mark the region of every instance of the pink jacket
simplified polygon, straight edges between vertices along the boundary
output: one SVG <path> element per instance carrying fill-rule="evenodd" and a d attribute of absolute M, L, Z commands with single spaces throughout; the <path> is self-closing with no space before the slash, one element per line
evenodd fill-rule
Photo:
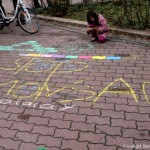
<path fill-rule="evenodd" d="M 104 36 L 102 37 L 107 38 L 108 32 L 108 28 L 106 19 L 100 14 L 98 14 L 99 16 L 98 17 L 100 26 L 98 27 L 97 31 L 100 31 L 98 32 L 97 32 L 97 36 Z M 91 25 L 90 24 L 90 26 L 91 26 Z"/>

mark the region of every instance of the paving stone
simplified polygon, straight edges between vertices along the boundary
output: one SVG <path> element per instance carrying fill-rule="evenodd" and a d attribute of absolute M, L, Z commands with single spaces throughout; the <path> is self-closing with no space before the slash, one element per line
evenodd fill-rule
<path fill-rule="evenodd" d="M 8 118 L 10 115 L 10 113 L 5 113 L 7 112 L 0 111 L 0 118 L 3 119 L 8 119 Z"/>
<path fill-rule="evenodd" d="M 91 131 L 95 131 L 95 124 L 89 124 L 80 122 L 76 123 L 74 121 L 71 125 L 71 130 L 75 130 L 84 131 L 88 131 L 86 132 Z"/>
<path fill-rule="evenodd" d="M 111 119 L 111 126 L 114 126 L 126 128 L 136 128 L 136 122 L 137 121 L 133 120 L 128 121 L 130 120 L 116 119 Z"/>
<path fill-rule="evenodd" d="M 44 110 L 30 109 L 28 109 L 26 108 L 24 113 L 26 114 L 30 114 L 32 116 L 43 116 L 43 114 Z"/>
<path fill-rule="evenodd" d="M 0 138 L 1 143 L 1 147 L 5 147 L 3 148 L 7 149 L 11 150 L 9 149 L 14 149 L 14 150 L 18 149 L 21 142 L 19 141 L 15 141 L 9 138 L 5 139 L 6 138 Z"/>
<path fill-rule="evenodd" d="M 54 138 L 50 136 L 39 136 L 37 144 L 41 144 L 46 145 L 50 147 L 60 147 L 61 145 L 61 143 L 62 139 L 60 138 Z"/>
<path fill-rule="evenodd" d="M 115 135 L 122 135 L 121 128 L 122 127 L 114 127 L 106 125 L 97 125 L 96 128 L 96 133 L 102 133 L 100 134 L 104 133 L 102 134 Z"/>
<path fill-rule="evenodd" d="M 23 141 L 28 142 L 36 143 L 36 142 L 38 138 L 39 134 L 31 134 L 28 132 L 19 132 L 16 134 L 16 138 Z"/>
<path fill-rule="evenodd" d="M 68 128 L 69 130 L 71 123 L 71 121 L 60 120 L 58 119 L 55 120 L 51 119 L 48 126 L 53 127 L 62 128 L 66 128 L 67 129 Z"/>
<path fill-rule="evenodd" d="M 2 128 L 6 128 L 4 127 L 9 128 L 12 126 L 13 122 L 11 121 L 9 121 L 2 119 L 0 121 L 0 127 Z"/>
<path fill-rule="evenodd" d="M 100 110 L 98 109 L 96 109 L 84 108 L 80 108 L 79 110 L 79 114 L 83 114 L 93 116 L 97 115 L 95 116 L 100 116 Z"/>
<path fill-rule="evenodd" d="M 33 124 L 29 124 L 22 122 L 14 122 L 11 128 L 11 129 L 15 129 L 21 131 L 26 131 L 30 132 L 32 130 L 33 126 Z"/>
<path fill-rule="evenodd" d="M 12 140 L 15 136 L 17 132 L 17 130 L 11 130 L 7 128 L 0 128 L 0 133 L 1 137 L 6 138 L 12 138 Z"/>
<path fill-rule="evenodd" d="M 110 125 L 110 119 L 111 118 L 107 117 L 102 118 L 104 117 L 91 116 L 87 116 L 87 123 L 93 123 L 101 125 L 107 124 Z"/>
<path fill-rule="evenodd" d="M 115 105 L 116 111 L 120 111 L 133 112 L 133 113 L 136 112 L 138 113 L 138 108 L 139 107 L 135 106 L 121 105 Z"/>
<path fill-rule="evenodd" d="M 18 113 L 19 114 L 24 112 L 24 108 L 19 108 L 15 109 L 17 108 L 15 107 L 8 106 L 6 112 L 14 113 Z"/>
<path fill-rule="evenodd" d="M 65 120 L 69 120 L 75 122 L 85 122 L 86 120 L 86 115 L 82 115 L 72 114 L 68 114 L 66 113 L 64 118 Z"/>
<path fill-rule="evenodd" d="M 109 146 L 115 145 L 121 147 L 123 147 L 123 145 L 134 145 L 133 140 L 133 138 L 125 138 L 117 136 L 106 136 L 106 141 L 107 139 L 106 145 L 111 145 Z"/>
<path fill-rule="evenodd" d="M 80 132 L 79 141 L 85 141 L 93 143 L 105 143 L 105 135 L 103 134 L 95 134 L 91 132 L 85 132 L 87 133 L 83 132 Z"/>
<path fill-rule="evenodd" d="M 48 135 L 46 136 L 50 135 L 50 136 L 54 135 L 55 130 L 56 128 L 55 127 L 51 127 L 43 126 L 44 125 L 39 126 L 35 125 L 33 128 L 32 133 L 34 133 L 42 135 Z"/>
<path fill-rule="evenodd" d="M 79 131 L 70 131 L 66 129 L 56 129 L 54 137 L 59 137 L 65 139 L 72 140 L 70 139 L 74 140 L 77 140 L 78 139 Z"/>
<path fill-rule="evenodd" d="M 79 142 L 75 140 L 64 140 L 63 139 L 61 148 L 63 149 L 67 149 L 70 150 L 68 149 L 75 150 L 79 150 L 80 149 L 84 150 L 88 150 L 88 146 L 87 148 L 88 142 Z"/>
<path fill-rule="evenodd" d="M 96 150 L 101 149 L 106 150 L 104 149 L 109 150 L 114 150 L 118 147 L 114 146 L 108 146 L 101 144 L 89 144 L 88 146 L 90 150 Z"/>
<path fill-rule="evenodd" d="M 131 113 L 125 113 L 126 117 L 127 120 L 131 120 L 144 121 L 149 121 L 149 114 L 145 114 Z"/>
<path fill-rule="evenodd" d="M 118 111 L 106 110 L 102 110 L 102 117 L 106 117 L 117 118 L 125 118 L 124 112 L 122 111 Z"/>
<path fill-rule="evenodd" d="M 139 139 L 141 140 L 135 140 L 135 144 L 138 145 L 143 146 L 140 148 L 149 149 L 150 148 L 150 144 L 149 140 L 143 140 Z"/>
<path fill-rule="evenodd" d="M 150 139 L 149 135 L 149 131 L 140 131 L 133 129 L 125 129 L 125 131 L 123 131 L 123 137 L 133 137 L 134 139 L 138 139 L 145 140 L 143 139 L 148 140 Z"/>
<path fill-rule="evenodd" d="M 47 117 L 55 119 L 62 119 L 64 115 L 64 112 L 59 112 L 59 113 L 55 111 L 44 111 L 44 113 L 43 117 Z"/>
<path fill-rule="evenodd" d="M 49 119 L 49 118 L 35 117 L 30 117 L 28 123 L 32 123 L 38 125 L 48 125 Z"/>
<path fill-rule="evenodd" d="M 31 149 L 36 150 L 41 147 L 44 147 L 44 145 L 38 145 L 31 143 L 24 143 L 22 142 L 20 146 L 19 150 L 27 150 Z"/>
<path fill-rule="evenodd" d="M 150 122 L 137 122 L 138 130 L 149 130 Z"/>

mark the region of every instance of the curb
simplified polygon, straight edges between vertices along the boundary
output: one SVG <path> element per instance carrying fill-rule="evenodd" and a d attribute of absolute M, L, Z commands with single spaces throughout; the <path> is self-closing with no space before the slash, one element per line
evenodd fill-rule
<path fill-rule="evenodd" d="M 134 36 L 138 36 L 143 37 L 149 39 L 150 37 L 150 31 L 135 30 L 131 29 L 123 28 L 113 27 L 109 27 L 110 32 L 116 33 L 118 34 L 122 34 Z M 37 15 L 39 19 L 44 20 L 52 21 L 55 22 L 60 23 L 73 25 L 82 27 L 86 27 L 87 25 L 87 23 L 83 21 L 73 20 L 75 19 L 70 19 L 55 17 L 45 16 L 41 15 Z"/>

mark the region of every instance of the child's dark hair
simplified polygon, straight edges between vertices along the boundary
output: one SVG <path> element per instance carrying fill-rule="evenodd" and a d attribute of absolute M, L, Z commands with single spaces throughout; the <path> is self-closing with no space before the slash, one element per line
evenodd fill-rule
<path fill-rule="evenodd" d="M 98 15 L 97 13 L 91 10 L 89 12 L 88 10 L 87 17 L 87 22 L 90 24 L 96 24 L 94 25 L 99 26 L 99 22 Z M 95 22 L 91 21 L 90 17 L 92 17 L 96 20 L 94 21 Z"/>

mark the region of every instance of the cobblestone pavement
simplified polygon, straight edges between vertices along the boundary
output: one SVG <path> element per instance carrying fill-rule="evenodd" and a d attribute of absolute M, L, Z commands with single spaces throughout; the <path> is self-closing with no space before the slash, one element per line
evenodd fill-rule
<path fill-rule="evenodd" d="M 89 42 L 89 37 L 84 35 L 61 29 L 56 25 L 50 26 L 41 26 L 40 32 L 34 35 L 27 34 L 18 27 L 11 25 L 12 32 L 6 28 L 0 32 L 0 125 L 0 150 L 93 150 L 119 150 L 131 148 L 136 149 L 150 149 L 150 94 L 150 48 L 143 45 L 134 44 L 130 41 L 147 43 L 150 41 L 144 39 L 113 35 L 112 41 L 117 37 L 121 42 L 109 41 L 103 44 Z M 131 43 L 122 42 L 120 38 L 121 38 Z M 41 23 L 48 25 L 48 23 Z"/>

